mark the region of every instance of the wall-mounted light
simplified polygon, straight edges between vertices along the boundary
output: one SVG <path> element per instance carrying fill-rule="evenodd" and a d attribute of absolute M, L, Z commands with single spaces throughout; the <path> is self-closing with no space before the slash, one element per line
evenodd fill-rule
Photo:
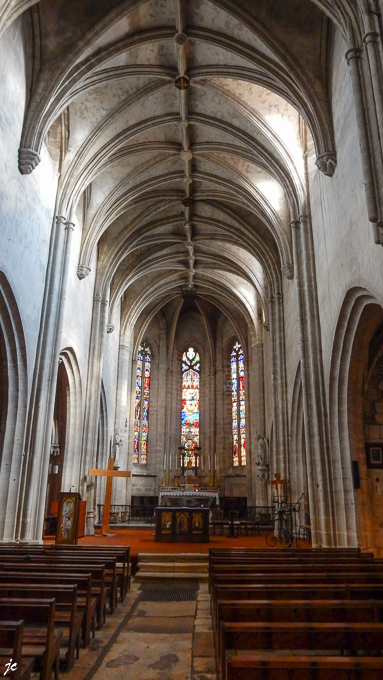
<path fill-rule="evenodd" d="M 59 470 L 59 466 L 57 465 L 53 465 L 52 472 L 54 474 L 58 474 Z"/>

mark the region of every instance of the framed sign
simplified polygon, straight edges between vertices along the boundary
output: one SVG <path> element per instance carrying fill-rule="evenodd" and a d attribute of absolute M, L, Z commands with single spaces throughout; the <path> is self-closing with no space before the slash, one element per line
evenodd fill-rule
<path fill-rule="evenodd" d="M 383 469 L 383 442 L 379 443 L 375 443 L 368 442 L 366 445 L 366 458 L 367 468 L 372 469 Z"/>
<path fill-rule="evenodd" d="M 77 532 L 78 522 L 79 506 L 81 499 L 80 493 L 74 492 L 61 492 L 60 496 L 58 514 L 56 538 L 56 544 L 77 544 Z"/>

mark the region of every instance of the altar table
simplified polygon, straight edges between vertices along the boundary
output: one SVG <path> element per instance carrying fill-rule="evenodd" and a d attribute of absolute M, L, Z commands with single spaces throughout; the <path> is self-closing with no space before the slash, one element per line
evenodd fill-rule
<path fill-rule="evenodd" d="M 155 527 L 155 541 L 168 542 L 209 542 L 209 508 L 199 507 L 192 508 L 188 507 L 177 507 L 175 508 L 162 506 L 155 509 L 155 516 L 156 520 Z"/>

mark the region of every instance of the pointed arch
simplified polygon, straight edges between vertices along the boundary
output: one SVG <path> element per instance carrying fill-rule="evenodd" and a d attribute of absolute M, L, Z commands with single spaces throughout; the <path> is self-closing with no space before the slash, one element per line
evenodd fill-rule
<path fill-rule="evenodd" d="M 5 427 L 0 440 L 0 459 L 1 463 L 0 474 L 0 540 L 11 540 L 15 538 L 17 509 L 22 467 L 25 431 L 28 388 L 27 371 L 27 358 L 24 333 L 18 306 L 11 287 L 5 274 L 0 271 L 0 328 L 3 380 L 4 389 L 3 414 L 3 419 Z"/>

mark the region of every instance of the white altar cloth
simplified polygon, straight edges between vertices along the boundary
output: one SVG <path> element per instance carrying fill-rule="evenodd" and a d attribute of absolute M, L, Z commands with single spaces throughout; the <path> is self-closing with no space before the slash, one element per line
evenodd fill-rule
<path fill-rule="evenodd" d="M 217 507 L 219 507 L 219 490 L 189 491 L 183 491 L 179 489 L 173 489 L 175 488 L 167 490 L 167 489 L 160 490 L 159 495 L 159 505 L 162 505 L 162 499 L 166 497 L 167 498 L 184 498 L 189 500 L 192 498 L 198 499 L 207 498 L 215 499 Z"/>

